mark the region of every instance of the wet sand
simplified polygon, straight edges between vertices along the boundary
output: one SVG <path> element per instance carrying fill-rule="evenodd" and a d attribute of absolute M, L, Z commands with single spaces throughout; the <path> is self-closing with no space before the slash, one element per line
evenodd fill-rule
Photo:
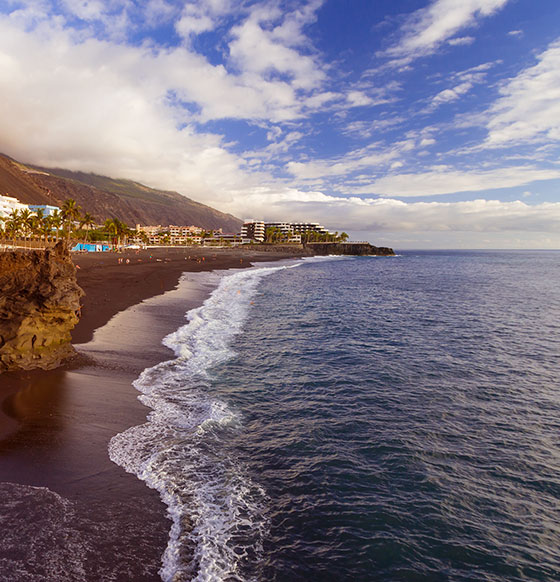
<path fill-rule="evenodd" d="M 48 372 L 40 371 L 1 375 L 0 380 L 0 397 L 3 401 L 0 420 L 0 484 L 12 483 L 3 500 L 7 512 L 3 522 L 11 524 L 0 543 L 0 581 L 35 580 L 158 580 L 162 554 L 166 546 L 170 523 L 157 493 L 110 461 L 107 452 L 108 443 L 115 434 L 144 422 L 147 410 L 138 400 L 132 382 L 141 370 L 171 356 L 160 340 L 174 329 L 187 311 L 201 304 L 213 286 L 212 275 L 201 271 L 250 266 L 251 262 L 287 258 L 284 254 L 200 249 L 166 249 L 118 255 L 77 255 L 73 258 L 79 267 L 77 280 L 86 293 L 83 299 L 83 317 L 73 335 L 77 348 L 90 362 Z M 161 294 L 176 287 L 184 271 L 185 275 L 177 290 Z M 64 551 L 68 540 L 72 540 L 72 551 Z"/>
<path fill-rule="evenodd" d="M 83 300 L 82 316 L 72 335 L 74 343 L 85 343 L 91 339 L 93 331 L 108 321 L 113 315 L 142 300 L 162 293 L 175 287 L 182 273 L 187 272 L 192 273 L 220 269 L 245 268 L 256 262 L 278 260 L 297 256 L 297 253 L 255 251 L 250 249 L 224 249 L 176 247 L 142 250 L 131 250 L 121 253 L 73 253 L 73 259 L 78 268 L 77 276 L 79 285 L 83 288 L 86 294 Z"/>

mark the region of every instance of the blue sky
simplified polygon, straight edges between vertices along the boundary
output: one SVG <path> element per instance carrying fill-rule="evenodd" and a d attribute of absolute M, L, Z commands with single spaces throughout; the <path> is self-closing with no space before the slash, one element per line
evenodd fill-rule
<path fill-rule="evenodd" d="M 24 161 L 134 179 L 154 187 L 172 189 L 243 218 L 314 220 L 358 238 L 402 248 L 560 248 L 560 3 L 556 0 L 368 0 L 255 1 L 213 0 L 186 2 L 166 0 L 3 0 L 0 9 L 0 151 Z"/>

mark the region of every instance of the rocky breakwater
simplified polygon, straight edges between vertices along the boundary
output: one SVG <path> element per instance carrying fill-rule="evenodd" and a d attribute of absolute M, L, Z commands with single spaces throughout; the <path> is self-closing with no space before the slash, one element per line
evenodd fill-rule
<path fill-rule="evenodd" d="M 369 256 L 395 256 L 394 250 L 388 247 L 377 247 L 365 242 L 356 242 L 332 243 L 328 242 L 326 243 L 309 243 L 305 244 L 305 248 L 312 251 L 316 255 L 346 255 Z"/>
<path fill-rule="evenodd" d="M 83 292 L 76 282 L 76 270 L 63 243 L 59 243 L 52 250 L 14 251 L 0 252 L 0 371 L 25 370 L 36 368 L 51 369 L 57 367 L 66 359 L 74 355 L 70 333 L 79 320 L 80 300 Z"/>

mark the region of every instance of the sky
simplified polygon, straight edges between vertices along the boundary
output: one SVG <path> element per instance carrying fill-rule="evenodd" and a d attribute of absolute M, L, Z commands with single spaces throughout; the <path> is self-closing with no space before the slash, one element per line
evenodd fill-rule
<path fill-rule="evenodd" d="M 0 5 L 0 151 L 24 162 L 132 179 L 156 188 L 170 189 L 244 219 L 317 221 L 334 231 L 347 231 L 353 239 L 401 248 L 529 248 L 560 249 L 560 6 L 559 0 L 211 0 L 1 0 Z"/>

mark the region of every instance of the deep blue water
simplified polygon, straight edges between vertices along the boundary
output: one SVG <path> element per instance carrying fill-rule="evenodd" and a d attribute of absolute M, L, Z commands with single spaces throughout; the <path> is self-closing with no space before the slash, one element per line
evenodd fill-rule
<path fill-rule="evenodd" d="M 115 460 L 160 490 L 175 521 L 162 572 L 163 579 L 305 581 L 501 581 L 560 580 L 560 252 L 537 252 L 409 252 L 394 258 L 354 257 L 305 262 L 294 268 L 255 269 L 227 276 L 207 304 L 189 316 L 190 323 L 166 340 L 178 357 L 144 372 L 136 385 L 154 411 L 148 423 L 115 437 L 110 453 Z"/>

